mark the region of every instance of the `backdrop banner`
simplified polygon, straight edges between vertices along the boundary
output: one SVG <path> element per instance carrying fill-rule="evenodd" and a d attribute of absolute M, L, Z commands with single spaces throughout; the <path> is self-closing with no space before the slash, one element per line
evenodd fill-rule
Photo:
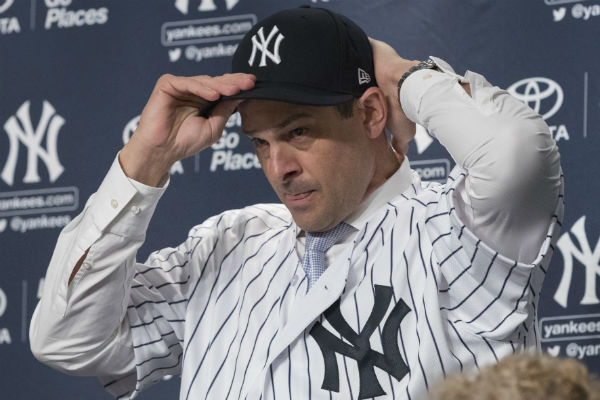
<path fill-rule="evenodd" d="M 230 71 L 231 57 L 241 37 L 259 20 L 276 11 L 308 3 L 294 0 L 113 0 L 0 0 L 0 399 L 109 399 L 97 379 L 69 377 L 41 364 L 30 354 L 28 334 L 29 323 L 44 283 L 43 279 L 59 230 L 81 211 L 121 148 L 135 129 L 142 109 L 158 77 L 165 73 L 180 75 L 217 75 Z M 346 14 L 371 36 L 390 43 L 405 59 L 424 59 L 433 54 L 449 62 L 457 72 L 477 71 L 533 108 L 545 118 L 560 149 L 565 177 L 566 215 L 540 300 L 538 333 L 543 351 L 555 356 L 576 358 L 600 374 L 600 207 L 600 180 L 593 177 L 599 170 L 600 138 L 600 0 L 442 0 L 307 0 L 309 4 Z M 221 140 L 202 153 L 176 163 L 171 170 L 172 183 L 160 203 L 138 258 L 143 260 L 153 250 L 181 243 L 192 226 L 224 210 L 261 202 L 278 201 L 262 172 L 249 140 L 242 133 L 238 114 L 230 118 Z M 445 181 L 454 163 L 443 147 L 420 127 L 408 153 L 412 165 L 425 180 Z M 180 377 L 170 377 L 142 395 L 144 399 L 177 399 Z"/>

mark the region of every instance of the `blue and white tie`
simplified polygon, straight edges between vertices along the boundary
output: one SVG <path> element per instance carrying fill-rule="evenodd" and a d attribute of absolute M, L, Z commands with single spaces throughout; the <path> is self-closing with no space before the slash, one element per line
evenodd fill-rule
<path fill-rule="evenodd" d="M 306 232 L 306 248 L 302 263 L 304 269 L 308 280 L 308 290 L 316 282 L 326 269 L 326 261 L 325 252 L 331 247 L 342 240 L 353 228 L 347 224 L 342 222 L 326 232 Z"/>

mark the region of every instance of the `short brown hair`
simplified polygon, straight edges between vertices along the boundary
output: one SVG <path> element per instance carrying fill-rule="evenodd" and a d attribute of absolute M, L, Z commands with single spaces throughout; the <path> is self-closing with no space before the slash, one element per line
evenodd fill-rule
<path fill-rule="evenodd" d="M 352 99 L 350 100 L 345 102 L 334 106 L 342 118 L 345 119 L 351 118 L 353 115 L 353 110 L 356 99 Z"/>
<path fill-rule="evenodd" d="M 560 359 L 545 355 L 535 355 L 523 353 L 509 356 L 501 360 L 495 365 L 484 368 L 476 375 L 466 373 L 448 378 L 443 384 L 431 393 L 430 400 L 525 400 L 533 399 L 556 400 L 600 400 L 600 382 L 594 375 L 590 374 L 583 364 L 573 359 Z"/>

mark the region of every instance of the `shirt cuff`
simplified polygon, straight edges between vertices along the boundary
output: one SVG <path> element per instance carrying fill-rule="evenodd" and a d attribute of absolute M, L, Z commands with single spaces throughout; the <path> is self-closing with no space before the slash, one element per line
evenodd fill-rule
<path fill-rule="evenodd" d="M 117 155 L 107 174 L 95 195 L 94 201 L 90 207 L 90 211 L 95 225 L 101 232 L 107 231 L 124 236 L 139 235 L 144 233 L 148 225 L 160 198 L 168 186 L 168 180 L 163 187 L 157 188 L 145 185 L 126 176 L 121 167 Z"/>
<path fill-rule="evenodd" d="M 400 100 L 403 111 L 410 120 L 423 126 L 423 122 L 419 119 L 422 99 L 426 92 L 433 86 L 442 82 L 454 81 L 459 81 L 463 79 L 460 75 L 456 74 L 450 65 L 442 59 L 433 56 L 429 58 L 434 60 L 440 71 L 428 69 L 421 69 L 409 75 L 402 85 L 400 92 Z"/>

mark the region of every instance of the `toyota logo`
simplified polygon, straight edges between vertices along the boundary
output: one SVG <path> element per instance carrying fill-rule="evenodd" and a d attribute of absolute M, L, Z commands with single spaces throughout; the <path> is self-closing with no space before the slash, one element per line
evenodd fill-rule
<path fill-rule="evenodd" d="M 14 1 L 15 0 L 6 0 L 0 3 L 0 14 L 1 14 L 9 8 L 10 8 Z"/>
<path fill-rule="evenodd" d="M 564 95 L 561 87 L 554 81 L 550 79 L 541 77 L 534 77 L 520 80 L 509 87 L 508 92 L 516 98 L 529 105 L 533 110 L 541 115 L 545 119 L 549 119 L 559 110 L 562 105 Z M 552 106 L 548 107 L 553 99 L 554 102 Z"/>

